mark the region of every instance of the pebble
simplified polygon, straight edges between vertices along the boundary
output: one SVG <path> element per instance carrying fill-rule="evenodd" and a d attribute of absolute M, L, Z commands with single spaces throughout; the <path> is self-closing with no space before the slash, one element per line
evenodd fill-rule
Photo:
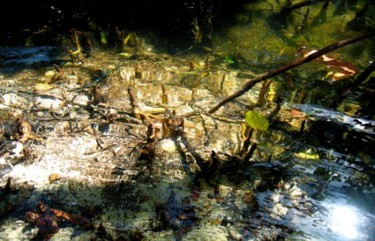
<path fill-rule="evenodd" d="M 52 184 L 52 183 L 61 179 L 61 176 L 60 175 L 56 173 L 51 173 L 53 174 L 50 174 L 49 178 L 48 178 L 50 183 Z"/>

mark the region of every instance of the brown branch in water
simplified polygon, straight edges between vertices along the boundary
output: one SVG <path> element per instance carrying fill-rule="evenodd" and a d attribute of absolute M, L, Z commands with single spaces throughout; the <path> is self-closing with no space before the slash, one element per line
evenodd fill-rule
<path fill-rule="evenodd" d="M 185 134 L 181 134 L 180 136 L 181 140 L 181 143 L 185 146 L 189 153 L 193 156 L 195 160 L 197 165 L 198 165 L 201 170 L 202 173 L 207 174 L 208 174 L 208 166 L 203 158 L 197 153 L 195 149 L 190 143 L 186 137 Z"/>
<path fill-rule="evenodd" d="M 247 82 L 244 85 L 241 89 L 229 96 L 225 98 L 215 106 L 210 109 L 208 113 L 212 114 L 218 110 L 221 107 L 227 103 L 241 96 L 251 89 L 254 85 L 266 79 L 277 75 L 285 72 L 289 70 L 297 67 L 303 64 L 310 62 L 315 59 L 327 53 L 337 49 L 356 42 L 375 36 L 375 32 L 366 34 L 351 38 L 339 41 L 333 44 L 321 49 L 314 53 L 303 58 L 294 61 L 286 65 L 280 67 L 271 71 L 261 74 Z"/>
<path fill-rule="evenodd" d="M 241 149 L 239 156 L 244 157 L 245 157 L 248 152 L 250 145 L 251 144 L 252 144 L 251 138 L 254 130 L 252 127 L 248 132 L 248 133 Z"/>
<path fill-rule="evenodd" d="M 136 106 L 136 102 L 134 94 L 132 88 L 129 87 L 128 90 L 129 97 L 130 101 L 130 103 L 134 117 L 137 119 L 140 119 L 139 109 L 137 105 Z"/>
<path fill-rule="evenodd" d="M 289 13 L 294 10 L 307 6 L 314 3 L 326 1 L 327 0 L 307 0 L 289 6 L 283 7 L 279 13 L 281 14 L 285 14 Z"/>
<path fill-rule="evenodd" d="M 336 108 L 352 93 L 363 83 L 365 82 L 367 78 L 371 75 L 371 73 L 375 71 L 375 58 L 372 63 L 361 73 L 357 76 L 354 82 L 353 82 L 344 89 L 335 101 L 331 106 L 331 108 Z"/>
<path fill-rule="evenodd" d="M 353 83 L 353 87 L 355 87 L 363 83 L 371 74 L 371 73 L 375 71 L 375 58 L 370 65 L 361 73 L 358 75 L 356 79 Z"/>
<path fill-rule="evenodd" d="M 81 47 L 79 41 L 79 39 L 77 31 L 73 28 L 72 31 L 72 36 L 71 38 L 74 45 L 75 45 L 76 51 L 73 52 L 73 54 L 77 54 L 81 52 Z"/>
<path fill-rule="evenodd" d="M 50 211 L 56 218 L 60 219 L 65 220 L 73 224 L 78 225 L 87 229 L 93 229 L 94 227 L 93 223 L 88 219 L 83 216 L 72 214 L 68 213 L 58 209 L 50 209 Z"/>
<path fill-rule="evenodd" d="M 162 93 L 161 97 L 162 101 L 162 104 L 168 104 L 168 92 L 163 84 L 162 86 L 161 84 L 162 89 Z"/>
<path fill-rule="evenodd" d="M 259 92 L 257 103 L 257 105 L 262 106 L 266 103 L 266 95 L 269 88 L 272 82 L 272 80 L 267 79 L 269 80 L 264 81 L 261 88 Z"/>
<path fill-rule="evenodd" d="M 253 143 L 251 147 L 250 148 L 250 149 L 244 158 L 245 161 L 249 161 L 253 155 L 255 150 L 256 150 L 257 146 L 257 143 Z"/>

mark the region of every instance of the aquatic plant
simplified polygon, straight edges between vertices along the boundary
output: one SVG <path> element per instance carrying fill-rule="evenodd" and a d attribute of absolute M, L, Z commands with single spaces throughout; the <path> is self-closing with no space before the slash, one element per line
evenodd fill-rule
<path fill-rule="evenodd" d="M 269 122 L 266 117 L 265 117 L 260 113 L 256 111 L 247 111 L 245 115 L 245 120 L 247 125 L 252 128 L 259 130 L 262 130 L 267 131 L 269 126 Z"/>
<path fill-rule="evenodd" d="M 238 64 L 238 59 L 233 55 L 227 55 L 226 57 L 225 55 L 224 61 L 228 67 L 234 68 L 238 68 L 239 67 Z"/>
<path fill-rule="evenodd" d="M 224 62 L 225 61 L 227 65 L 231 65 L 235 63 L 234 58 L 233 56 L 225 56 Z"/>

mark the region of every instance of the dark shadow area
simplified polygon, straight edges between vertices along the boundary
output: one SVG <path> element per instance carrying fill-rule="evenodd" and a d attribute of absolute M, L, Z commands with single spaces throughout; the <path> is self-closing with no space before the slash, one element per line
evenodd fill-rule
<path fill-rule="evenodd" d="M 241 8 L 243 3 L 249 1 L 243 0 L 234 2 L 227 0 L 214 1 L 212 0 L 199 0 L 177 1 L 173 2 L 167 1 L 153 1 L 149 0 L 131 1 L 109 0 L 97 2 L 83 1 L 74 2 L 37 0 L 24 2 L 12 1 L 8 3 L 0 17 L 1 29 L 0 36 L 0 45 L 19 45 L 24 46 L 28 38 L 36 45 L 49 45 L 54 43 L 58 43 L 58 36 L 73 28 L 83 31 L 93 30 L 109 33 L 113 33 L 116 27 L 122 30 L 132 31 L 137 29 L 152 29 L 163 37 L 183 40 L 190 39 L 193 20 L 197 19 L 202 32 L 209 35 L 212 27 L 222 23 L 225 18 L 230 18 Z"/>

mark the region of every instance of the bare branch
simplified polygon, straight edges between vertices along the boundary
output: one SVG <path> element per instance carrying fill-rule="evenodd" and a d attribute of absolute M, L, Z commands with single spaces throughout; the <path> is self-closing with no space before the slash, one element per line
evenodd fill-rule
<path fill-rule="evenodd" d="M 218 110 L 221 107 L 227 103 L 241 96 L 251 89 L 254 85 L 266 79 L 277 75 L 285 72 L 289 70 L 297 67 L 303 64 L 310 62 L 315 59 L 327 53 L 337 49 L 356 42 L 375 36 L 375 32 L 366 34 L 351 38 L 340 41 L 321 49 L 316 52 L 309 55 L 301 59 L 298 59 L 286 65 L 280 67 L 274 70 L 261 74 L 247 82 L 244 85 L 241 89 L 229 96 L 225 98 L 215 106 L 209 110 L 209 113 L 212 114 Z"/>

